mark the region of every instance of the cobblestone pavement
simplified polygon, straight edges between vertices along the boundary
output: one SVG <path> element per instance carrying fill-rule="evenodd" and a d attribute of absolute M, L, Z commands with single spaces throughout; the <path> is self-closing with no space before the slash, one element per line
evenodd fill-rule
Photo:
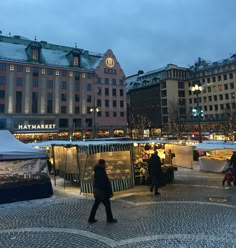
<path fill-rule="evenodd" d="M 222 187 L 221 182 L 224 175 L 220 174 L 206 173 L 184 169 L 180 169 L 176 174 L 176 178 L 174 182 L 160 189 L 161 196 L 152 196 L 147 186 L 140 186 L 126 194 L 116 194 L 112 204 L 114 216 L 119 219 L 117 224 L 106 224 L 104 207 L 100 206 L 97 215 L 98 222 L 90 225 L 87 220 L 93 201 L 91 198 L 61 193 L 57 193 L 51 198 L 5 204 L 0 205 L 0 247 L 9 248 L 24 248 L 65 247 L 69 248 L 78 247 L 115 247 L 126 248 L 167 247 L 215 247 L 236 247 L 236 187 L 227 188 Z"/>

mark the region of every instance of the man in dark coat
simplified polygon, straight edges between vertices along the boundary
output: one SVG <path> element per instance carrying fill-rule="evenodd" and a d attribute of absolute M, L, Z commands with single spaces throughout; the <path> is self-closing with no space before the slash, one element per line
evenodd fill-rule
<path fill-rule="evenodd" d="M 113 194 L 111 184 L 106 173 L 105 165 L 106 163 L 104 159 L 99 159 L 98 163 L 95 165 L 94 170 L 94 181 L 93 186 L 95 201 L 91 210 L 91 212 L 88 221 L 90 223 L 94 223 L 98 220 L 95 219 L 96 212 L 101 202 L 104 204 L 106 212 L 107 220 L 108 223 L 116 223 L 117 221 L 118 220 L 114 219 L 112 214 L 111 207 L 110 198 L 111 198 Z"/>
<path fill-rule="evenodd" d="M 151 179 L 151 184 L 150 191 L 153 192 L 153 187 L 154 189 L 154 193 L 155 195 L 159 195 L 160 193 L 158 191 L 159 182 L 162 175 L 161 162 L 159 155 L 158 157 L 158 152 L 155 150 L 153 154 L 152 154 L 150 159 L 149 160 L 148 164 L 149 168 L 149 172 Z"/>

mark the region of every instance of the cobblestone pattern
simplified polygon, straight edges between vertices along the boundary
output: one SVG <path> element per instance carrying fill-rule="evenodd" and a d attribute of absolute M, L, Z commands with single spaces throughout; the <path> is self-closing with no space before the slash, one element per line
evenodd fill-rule
<path fill-rule="evenodd" d="M 208 179 L 209 184 L 201 184 L 202 179 L 196 180 L 193 185 L 188 180 L 182 181 L 181 176 L 176 179 L 175 183 L 160 189 L 162 196 L 153 196 L 149 191 L 133 196 L 126 197 L 112 201 L 112 208 L 114 213 L 114 217 L 118 217 L 118 223 L 114 224 L 110 224 L 106 223 L 104 207 L 100 206 L 97 215 L 98 222 L 94 224 L 88 224 L 87 220 L 89 212 L 93 203 L 92 199 L 73 197 L 55 197 L 50 198 L 24 202 L 19 202 L 0 205 L 0 248 L 17 247 L 17 248 L 38 247 L 86 247 L 125 247 L 129 248 L 136 247 L 144 248 L 149 247 L 236 247 L 236 207 L 235 200 L 236 186 L 229 189 L 222 188 L 220 184 L 221 175 L 217 177 L 214 175 Z M 228 197 L 229 201 L 225 204 L 208 202 L 208 196 L 213 197 Z"/>

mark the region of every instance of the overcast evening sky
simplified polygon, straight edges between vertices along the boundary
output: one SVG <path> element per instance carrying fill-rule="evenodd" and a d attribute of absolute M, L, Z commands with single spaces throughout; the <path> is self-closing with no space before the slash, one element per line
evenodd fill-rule
<path fill-rule="evenodd" d="M 236 0 L 230 0 L 6 0 L 0 0 L 0 29 L 3 35 L 20 35 L 32 39 L 36 36 L 38 41 L 44 40 L 50 43 L 74 47 L 77 42 L 77 47 L 94 52 L 105 53 L 108 49 L 112 49 L 117 59 L 127 76 L 134 74 L 139 70 L 149 71 L 163 67 L 170 63 L 176 64 L 180 66 L 189 67 L 200 57 L 211 62 L 227 58 L 236 52 Z"/>

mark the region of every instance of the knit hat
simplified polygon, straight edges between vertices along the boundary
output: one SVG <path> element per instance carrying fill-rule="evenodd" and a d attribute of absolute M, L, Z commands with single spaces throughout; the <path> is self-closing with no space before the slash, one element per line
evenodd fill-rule
<path fill-rule="evenodd" d="M 105 164 L 105 160 L 103 159 L 99 159 L 98 162 L 98 164 Z"/>

